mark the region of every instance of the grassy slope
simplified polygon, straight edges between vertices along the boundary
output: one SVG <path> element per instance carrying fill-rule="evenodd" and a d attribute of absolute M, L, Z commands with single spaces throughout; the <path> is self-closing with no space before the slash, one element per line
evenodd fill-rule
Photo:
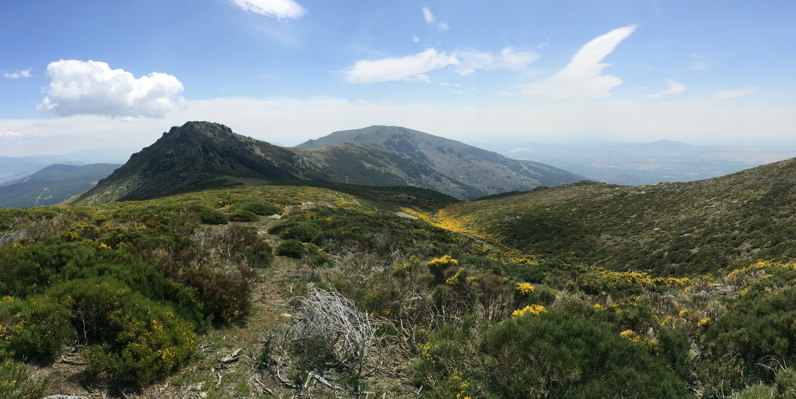
<path fill-rule="evenodd" d="M 671 183 L 633 187 L 591 183 L 583 183 L 478 201 L 453 204 L 445 209 L 449 218 L 457 219 L 470 229 L 529 252 L 586 264 L 597 263 L 618 270 L 650 270 L 666 274 L 686 274 L 710 272 L 724 267 L 742 265 L 756 259 L 789 259 L 796 255 L 796 158 L 719 178 L 687 183 Z"/>
<path fill-rule="evenodd" d="M 473 315 L 487 326 L 510 317 L 512 309 L 520 308 L 515 287 L 518 282 L 536 283 L 539 296 L 533 303 L 543 303 L 552 312 L 585 314 L 587 320 L 604 326 L 611 337 L 632 330 L 648 342 L 659 341 L 666 330 L 682 331 L 684 348 L 696 351 L 689 363 L 671 363 L 687 370 L 683 381 L 705 397 L 720 397 L 710 390 L 721 385 L 724 360 L 711 353 L 711 346 L 719 343 L 711 329 L 728 325 L 722 317 L 751 285 L 766 281 L 778 284 L 758 291 L 768 293 L 792 286 L 792 281 L 779 282 L 779 273 L 790 273 L 791 267 L 756 266 L 743 273 L 690 279 L 657 279 L 642 273 L 613 273 L 596 266 L 646 269 L 673 275 L 715 272 L 715 268 L 765 258 L 793 259 L 794 161 L 787 161 L 719 179 L 693 183 L 635 187 L 583 184 L 460 203 L 422 190 L 329 185 L 325 188 L 300 186 L 250 186 L 189 193 L 153 200 L 31 210 L 0 209 L 0 237 L 5 229 L 47 228 L 46 220 L 70 223 L 83 221 L 100 226 L 101 221 L 132 226 L 157 222 L 161 214 L 181 215 L 198 207 L 232 215 L 248 202 L 264 202 L 286 208 L 279 223 L 265 217 L 242 223 L 274 246 L 290 236 L 284 233 L 297 226 L 320 233 L 305 248 L 321 248 L 329 254 L 329 264 L 318 263 L 317 258 L 288 259 L 280 256 L 270 268 L 256 270 L 252 310 L 242 324 L 209 330 L 198 338 L 196 356 L 174 376 L 144 388 L 139 397 L 173 397 L 200 396 L 212 398 L 292 394 L 273 372 L 258 367 L 262 343 L 271 328 L 284 328 L 291 319 L 281 314 L 295 311 L 288 299 L 305 294 L 310 284 L 336 288 L 385 325 L 387 336 L 375 355 L 382 367 L 364 380 L 369 392 L 395 397 L 412 397 L 417 388 L 411 365 L 423 359 L 418 347 L 435 341 L 433 334 L 446 321 L 458 326 Z M 478 362 L 471 360 L 470 348 L 460 358 L 437 355 L 436 370 L 421 379 L 425 391 L 443 397 L 457 371 L 477 383 Z M 94 398 L 100 395 L 79 386 L 81 367 L 57 362 L 44 369 L 55 379 L 51 394 L 68 392 Z M 461 261 L 436 272 L 428 260 L 447 253 Z M 304 394 L 334 395 L 320 383 L 311 381 Z M 393 214 L 400 209 L 409 210 L 441 228 Z M 496 244 L 501 241 L 544 258 L 541 262 Z M 223 365 L 221 359 L 239 348 L 243 350 L 239 361 Z M 674 263 L 671 256 L 685 252 L 693 256 Z M 663 250 L 665 263 L 656 266 L 652 259 Z M 750 356 L 747 363 L 753 368 L 761 359 Z M 285 223 L 287 230 L 270 230 L 273 225 Z M 748 379 L 733 383 L 740 386 L 756 380 Z M 196 239 L 189 231 L 184 239 Z M 584 268 L 577 263 L 597 264 Z"/>

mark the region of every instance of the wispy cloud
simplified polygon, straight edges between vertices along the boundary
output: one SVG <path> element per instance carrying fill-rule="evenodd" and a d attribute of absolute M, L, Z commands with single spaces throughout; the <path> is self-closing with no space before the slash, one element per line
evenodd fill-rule
<path fill-rule="evenodd" d="M 692 70 L 700 72 L 704 72 L 712 70 L 716 68 L 716 65 L 714 60 L 706 56 L 699 54 L 691 54 L 691 61 L 688 67 Z"/>
<path fill-rule="evenodd" d="M 294 0 L 231 0 L 233 4 L 246 11 L 270 17 L 276 18 L 280 20 L 301 18 L 308 11 Z"/>
<path fill-rule="evenodd" d="M 426 23 L 433 26 L 439 30 L 444 31 L 448 31 L 450 28 L 446 22 L 438 21 L 436 17 L 428 7 L 422 7 L 422 11 L 424 19 Z"/>
<path fill-rule="evenodd" d="M 387 58 L 372 60 L 359 60 L 350 69 L 345 72 L 346 78 L 350 83 L 372 83 L 402 80 L 431 82 L 431 78 L 426 74 L 454 65 L 456 73 L 463 76 L 471 74 L 478 70 L 490 71 L 495 70 L 521 70 L 539 58 L 537 54 L 525 51 L 518 51 L 510 47 L 506 47 L 498 54 L 474 51 L 456 51 L 449 53 L 441 52 L 431 48 L 417 54 L 396 58 Z"/>
<path fill-rule="evenodd" d="M 604 58 L 613 52 L 616 47 L 636 29 L 635 24 L 615 29 L 588 42 L 575 54 L 569 64 L 555 74 L 546 79 L 521 87 L 522 93 L 558 99 L 573 98 L 606 98 L 610 96 L 610 90 L 623 83 L 621 79 L 615 76 L 603 74 L 603 70 L 610 65 L 603 62 Z"/>
<path fill-rule="evenodd" d="M 756 93 L 759 89 L 755 87 L 747 87 L 749 88 L 735 89 L 717 91 L 705 99 L 715 101 L 721 101 L 734 99 L 742 97 Z"/>
<path fill-rule="evenodd" d="M 429 49 L 416 54 L 399 58 L 386 58 L 375 60 L 359 60 L 346 73 L 346 79 L 352 83 L 369 83 L 402 80 L 416 80 L 427 81 L 431 80 L 426 73 L 452 65 L 458 64 L 458 60 L 454 55 L 450 55 L 443 52 L 438 52 L 434 49 Z"/>
<path fill-rule="evenodd" d="M 684 84 L 670 79 L 667 83 L 667 88 L 658 92 L 652 93 L 645 96 L 643 98 L 652 99 L 660 99 L 666 96 L 671 95 L 679 94 L 684 92 L 688 89 Z"/>
<path fill-rule="evenodd" d="M 23 70 L 11 72 L 3 72 L 3 77 L 11 79 L 28 78 L 32 77 L 31 70 L 32 69 L 25 69 L 27 70 Z"/>
<path fill-rule="evenodd" d="M 532 52 L 522 51 L 517 51 L 510 47 L 505 47 L 497 56 L 487 52 L 463 51 L 454 53 L 459 62 L 456 67 L 457 71 L 460 75 L 467 75 L 472 73 L 476 70 L 496 70 L 500 69 L 515 70 L 521 70 L 527 67 L 531 63 L 535 61 L 539 58 L 538 54 Z"/>
<path fill-rule="evenodd" d="M 18 137 L 22 136 L 22 134 L 18 132 L 12 131 L 0 131 L 0 138 L 7 138 Z"/>
<path fill-rule="evenodd" d="M 181 109 L 184 100 L 180 95 L 184 87 L 177 78 L 171 75 L 154 72 L 136 79 L 130 72 L 119 69 L 111 69 L 107 63 L 94 61 L 61 60 L 48 64 L 47 72 L 51 79 L 46 96 L 38 107 L 63 116 L 83 114 L 116 117 L 164 117 L 167 113 Z"/>

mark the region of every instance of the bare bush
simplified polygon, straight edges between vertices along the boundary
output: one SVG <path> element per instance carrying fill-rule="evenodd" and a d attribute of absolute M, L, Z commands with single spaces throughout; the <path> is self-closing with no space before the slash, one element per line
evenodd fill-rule
<path fill-rule="evenodd" d="M 16 231 L 11 231 L 4 234 L 0 236 L 0 248 L 6 247 L 23 238 L 27 237 L 27 230 L 18 230 Z"/>
<path fill-rule="evenodd" d="M 365 313 L 358 310 L 354 302 L 334 291 L 328 291 L 312 287 L 306 297 L 295 298 L 299 313 L 304 316 L 296 318 L 290 326 L 272 344 L 269 338 L 264 354 L 269 360 L 265 362 L 275 369 L 278 378 L 286 383 L 279 375 L 281 369 L 293 369 L 306 376 L 308 382 L 313 379 L 320 381 L 329 388 L 340 389 L 323 378 L 324 373 L 329 370 L 346 373 L 357 381 L 357 386 L 353 387 L 355 392 L 359 391 L 358 381 L 369 373 L 368 361 L 374 347 L 379 341 L 376 322 Z M 300 384 L 290 384 L 292 388 L 302 389 Z M 273 354 L 278 354 L 278 359 L 270 359 Z M 308 387 L 306 382 L 303 388 Z"/>
<path fill-rule="evenodd" d="M 305 316 L 297 321 L 299 335 L 295 338 L 301 341 L 321 341 L 322 349 L 332 357 L 329 359 L 337 363 L 327 364 L 333 367 L 349 367 L 357 378 L 361 376 L 370 351 L 377 340 L 376 329 L 370 317 L 366 314 L 359 311 L 353 301 L 344 297 L 335 291 L 328 291 L 312 288 L 307 297 L 299 298 L 300 306 L 304 311 Z"/>

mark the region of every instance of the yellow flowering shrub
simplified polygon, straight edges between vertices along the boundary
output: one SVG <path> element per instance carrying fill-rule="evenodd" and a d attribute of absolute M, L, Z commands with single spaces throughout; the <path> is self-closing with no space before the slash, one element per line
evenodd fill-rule
<path fill-rule="evenodd" d="M 538 315 L 541 313 L 546 311 L 545 307 L 541 305 L 529 305 L 522 309 L 518 309 L 512 312 L 512 317 L 521 317 L 529 314 L 534 315 Z"/>
<path fill-rule="evenodd" d="M 528 283 L 517 283 L 516 285 L 516 289 L 520 294 L 525 295 L 529 294 L 535 291 L 535 290 L 534 286 Z"/>
<path fill-rule="evenodd" d="M 635 331 L 631 330 L 625 330 L 619 333 L 621 338 L 629 340 L 632 342 L 639 342 L 640 338 L 638 334 Z"/>

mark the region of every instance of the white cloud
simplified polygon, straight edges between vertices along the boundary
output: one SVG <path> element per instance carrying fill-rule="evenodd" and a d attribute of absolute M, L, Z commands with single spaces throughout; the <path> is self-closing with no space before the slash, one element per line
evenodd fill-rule
<path fill-rule="evenodd" d="M 18 132 L 12 131 L 0 131 L 0 138 L 6 138 L 17 137 L 22 136 L 22 134 Z"/>
<path fill-rule="evenodd" d="M 62 116 L 85 114 L 115 117 L 162 117 L 169 113 L 180 109 L 184 100 L 180 95 L 184 87 L 177 78 L 171 75 L 154 72 L 136 79 L 130 72 L 119 69 L 111 69 L 107 63 L 94 61 L 61 60 L 50 63 L 47 68 L 47 72 L 51 79 L 46 95 L 39 107 Z"/>
<path fill-rule="evenodd" d="M 615 29 L 590 41 L 575 54 L 569 64 L 552 76 L 544 80 L 532 83 L 521 88 L 524 93 L 545 97 L 549 97 L 557 99 L 574 98 L 606 98 L 610 96 L 610 90 L 622 83 L 621 79 L 615 76 L 603 74 L 603 71 L 609 64 L 603 62 L 604 58 L 613 52 L 617 45 L 631 34 L 636 28 L 635 24 Z"/>
<path fill-rule="evenodd" d="M 736 89 L 718 91 L 707 97 L 708 100 L 717 101 L 721 101 L 734 99 L 746 96 L 757 92 L 759 90 L 755 87 L 748 87 L 750 88 Z"/>
<path fill-rule="evenodd" d="M 456 71 L 460 76 L 468 75 L 478 70 L 521 70 L 540 57 L 535 53 L 523 51 L 517 51 L 510 47 L 506 47 L 497 55 L 488 52 L 466 51 L 457 51 L 450 54 L 439 52 L 432 48 L 416 54 L 399 58 L 387 58 L 375 60 L 359 60 L 346 73 L 347 80 L 352 83 L 369 83 L 402 80 L 431 82 L 431 78 L 426 73 L 452 66 L 456 66 Z"/>
<path fill-rule="evenodd" d="M 428 24 L 433 24 L 436 22 L 436 18 L 428 7 L 423 7 L 422 10 L 425 22 Z"/>
<path fill-rule="evenodd" d="M 306 14 L 306 9 L 293 0 L 232 0 L 233 4 L 246 11 L 262 15 L 276 18 L 281 20 L 298 18 Z"/>
<path fill-rule="evenodd" d="M 643 98 L 652 99 L 660 99 L 664 97 L 664 96 L 678 94 L 685 92 L 687 88 L 684 84 L 671 80 L 667 82 L 667 88 L 658 92 L 652 93 L 645 96 Z"/>
<path fill-rule="evenodd" d="M 427 7 L 422 7 L 422 11 L 425 22 L 429 25 L 431 25 L 441 31 L 447 31 L 450 29 L 449 25 L 445 22 L 437 22 L 437 19 L 430 9 Z"/>
<path fill-rule="evenodd" d="M 443 52 L 438 52 L 434 49 L 429 49 L 416 54 L 399 58 L 386 58 L 375 60 L 361 60 L 356 62 L 353 67 L 346 72 L 346 79 L 352 83 L 369 83 L 402 80 L 417 80 L 426 81 L 430 80 L 426 73 L 452 65 L 458 64 L 457 58 L 453 55 L 449 55 Z"/>
<path fill-rule="evenodd" d="M 24 70 L 11 72 L 3 72 L 3 77 L 11 79 L 28 78 L 32 77 L 31 70 L 32 69 L 28 69 Z"/>
<path fill-rule="evenodd" d="M 474 52 L 470 51 L 456 52 L 455 55 L 459 61 L 456 70 L 461 75 L 466 75 L 470 74 L 476 70 L 495 70 L 499 69 L 518 70 L 522 70 L 529 64 L 537 60 L 540 56 L 535 53 L 523 51 L 516 51 L 510 47 L 506 47 L 496 56 L 487 52 Z"/>

